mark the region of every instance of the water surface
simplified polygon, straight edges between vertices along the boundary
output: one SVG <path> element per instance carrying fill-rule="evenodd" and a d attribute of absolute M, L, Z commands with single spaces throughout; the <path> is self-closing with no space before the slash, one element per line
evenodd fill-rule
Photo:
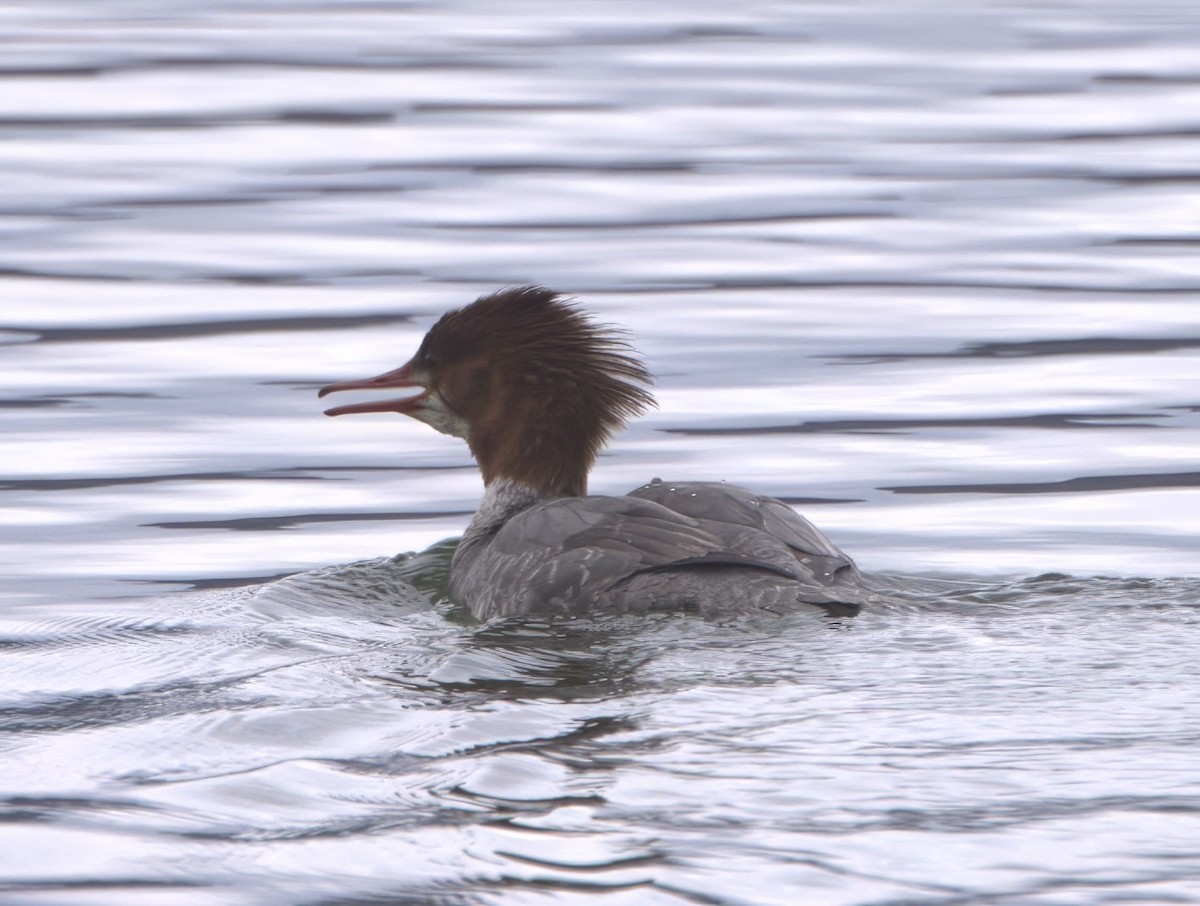
<path fill-rule="evenodd" d="M 0 538 L 0 760 L 0 892 L 11 903 L 963 903 L 1200 902 L 1199 670 L 1197 666 L 1200 402 L 1200 19 L 1189 3 L 909 4 L 901 17 L 888 4 L 371 3 L 174 1 L 10 5 L 0 12 L 0 195 Z M 477 626 L 444 599 L 447 553 L 480 497 L 479 476 L 460 444 L 400 418 L 322 419 L 316 387 L 400 365 L 439 313 L 498 287 L 531 281 L 578 296 L 604 320 L 628 326 L 658 379 L 659 409 L 626 431 L 596 468 L 593 491 L 618 494 L 652 478 L 733 480 L 792 502 L 850 552 L 893 601 L 851 620 L 809 614 L 715 625 L 684 616 Z"/>

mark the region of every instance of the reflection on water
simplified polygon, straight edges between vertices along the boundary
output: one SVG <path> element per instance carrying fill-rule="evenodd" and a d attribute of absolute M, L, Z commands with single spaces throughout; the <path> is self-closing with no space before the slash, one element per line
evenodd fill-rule
<path fill-rule="evenodd" d="M 1087 900 L 1098 883 L 1135 901 L 1165 888 L 1186 898 L 1195 888 L 1195 722 L 1185 719 L 1194 688 L 1195 580 L 1098 580 L 1056 575 L 993 583 L 908 578 L 890 580 L 903 601 L 841 621 L 812 615 L 717 624 L 670 616 L 475 626 L 410 588 L 415 576 L 437 583 L 449 551 L 412 560 L 374 561 L 294 577 L 264 588 L 145 600 L 121 618 L 112 605 L 66 605 L 55 619 L 10 629 L 7 646 L 27 677 L 47 677 L 8 712 L 6 876 L 11 891 L 125 895 L 147 886 L 192 901 L 341 901 L 355 897 L 444 902 L 627 891 L 662 902 L 780 902 L 812 888 L 820 902 L 1062 897 Z M 69 846 L 84 852 L 84 860 L 57 857 Z"/>
<path fill-rule="evenodd" d="M 1014 6 L 881 5 L 331 4 L 302 0 L 11 6 L 0 68 L 0 299 L 0 498 L 2 749 L 0 885 L 6 903 L 544 902 L 599 896 L 627 903 L 1135 902 L 1199 900 L 1195 631 L 1198 445 L 1200 22 L 1188 4 L 1075 3 Z M 323 420 L 313 392 L 331 378 L 399 365 L 438 313 L 500 286 L 534 281 L 577 295 L 603 319 L 628 326 L 658 377 L 659 410 L 623 435 L 593 475 L 595 492 L 620 493 L 651 479 L 733 479 L 804 508 L 894 599 L 858 617 L 709 623 L 672 617 L 477 626 L 444 598 L 449 549 L 479 497 L 478 475 L 461 445 L 401 419 Z"/>

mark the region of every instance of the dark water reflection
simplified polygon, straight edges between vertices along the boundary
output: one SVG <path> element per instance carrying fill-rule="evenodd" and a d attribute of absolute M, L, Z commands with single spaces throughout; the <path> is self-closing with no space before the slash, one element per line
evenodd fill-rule
<path fill-rule="evenodd" d="M 1075 3 L 1008 5 L 885 4 L 517 5 L 172 0 L 158 5 L 60 3 L 9 8 L 0 71 L 0 376 L 0 567 L 0 898 L 9 903 L 541 903 L 1068 903 L 1200 901 L 1197 622 L 1198 471 L 1200 20 L 1189 4 Z M 580 295 L 603 319 L 628 326 L 657 376 L 661 407 L 602 458 L 592 488 L 614 494 L 658 477 L 736 480 L 801 506 L 876 578 L 890 601 L 860 615 L 705 623 L 684 616 L 478 626 L 445 599 L 448 554 L 481 490 L 470 459 L 457 443 L 396 419 L 323 420 L 313 391 L 331 379 L 399 365 L 437 314 L 498 286 L 532 281 Z"/>

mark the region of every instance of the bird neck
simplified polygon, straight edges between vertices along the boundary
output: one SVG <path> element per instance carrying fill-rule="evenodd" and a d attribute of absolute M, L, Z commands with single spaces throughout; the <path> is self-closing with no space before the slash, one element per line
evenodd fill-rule
<path fill-rule="evenodd" d="M 468 433 L 467 440 L 488 488 L 502 480 L 529 489 L 540 497 L 582 496 L 587 493 L 587 476 L 608 435 L 608 430 L 588 404 L 587 396 L 574 392 L 569 382 L 555 386 L 538 386 L 542 381 L 528 380 L 515 387 L 506 399 L 499 399 Z"/>

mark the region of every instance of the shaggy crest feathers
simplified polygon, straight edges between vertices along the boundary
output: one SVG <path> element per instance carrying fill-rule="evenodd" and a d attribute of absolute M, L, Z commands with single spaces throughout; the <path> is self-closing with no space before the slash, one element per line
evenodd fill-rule
<path fill-rule="evenodd" d="M 462 411 L 473 426 L 467 438 L 487 484 L 499 477 L 514 479 L 548 496 L 586 494 L 586 476 L 597 455 L 615 431 L 656 403 L 645 386 L 653 379 L 619 329 L 596 323 L 568 300 L 541 286 L 522 286 L 484 296 L 468 306 L 447 313 L 429 330 L 414 359 L 432 369 L 455 366 L 469 376 L 463 397 L 475 411 Z M 453 406 L 457 388 L 447 387 L 443 392 Z"/>

